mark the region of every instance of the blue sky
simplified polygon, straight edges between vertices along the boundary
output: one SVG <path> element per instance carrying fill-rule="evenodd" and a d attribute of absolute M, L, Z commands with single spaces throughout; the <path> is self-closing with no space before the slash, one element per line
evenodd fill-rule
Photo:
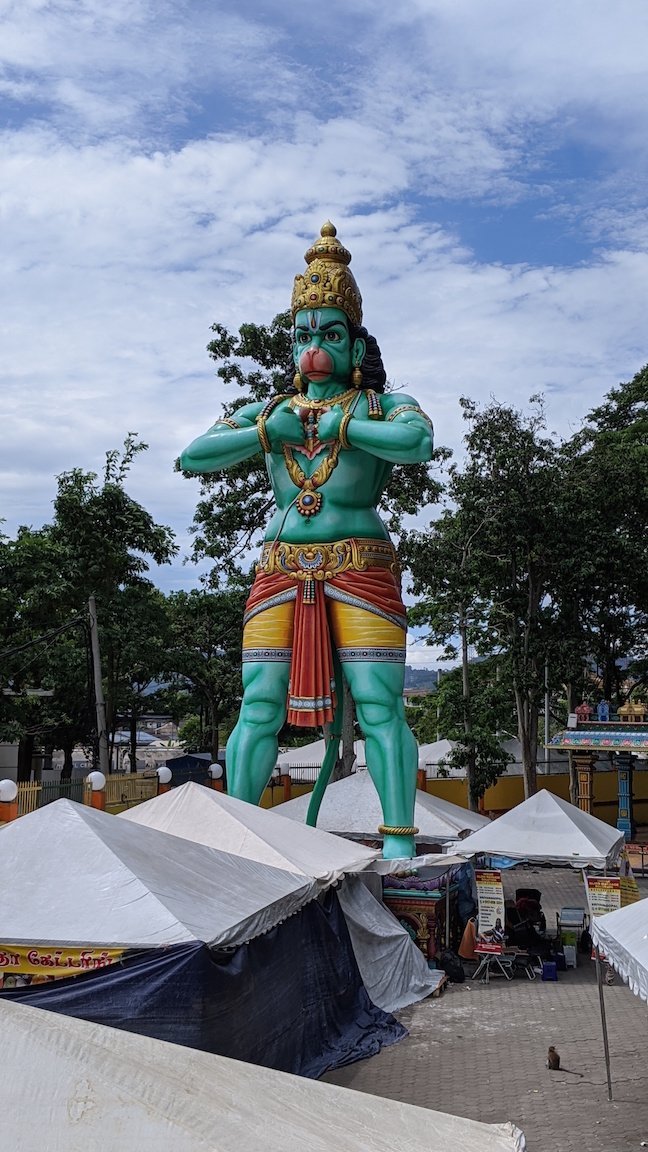
<path fill-rule="evenodd" d="M 435 422 L 437 441 L 461 450 L 460 394 L 525 405 L 532 392 L 545 392 L 550 428 L 567 435 L 610 387 L 631 376 L 647 361 L 648 217 L 645 192 L 648 162 L 648 8 L 639 0 L 545 0 L 541 6 L 503 0 L 331 0 L 325 5 L 142 0 L 5 0 L 0 48 L 0 222 L 5 269 L 1 289 L 3 451 L 0 455 L 0 512 L 12 532 L 20 522 L 38 526 L 50 517 L 55 474 L 74 466 L 101 469 L 104 453 L 135 429 L 151 444 L 134 468 L 130 490 L 185 543 L 199 489 L 172 472 L 173 458 L 218 415 L 222 397 L 205 349 L 211 323 L 265 322 L 288 304 L 293 277 L 322 222 L 330 216 L 353 255 L 353 268 L 364 298 L 366 323 L 379 339 L 390 379 L 418 396 Z M 198 573 L 179 562 L 158 579 L 167 588 L 192 586 Z"/>

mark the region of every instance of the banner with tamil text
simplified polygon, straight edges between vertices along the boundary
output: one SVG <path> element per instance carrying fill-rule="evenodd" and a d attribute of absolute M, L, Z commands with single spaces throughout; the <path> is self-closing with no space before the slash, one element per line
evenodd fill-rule
<path fill-rule="evenodd" d="M 0 944 L 0 979 L 3 987 L 11 987 L 11 976 L 32 977 L 30 981 L 21 980 L 20 983 L 31 982 L 36 978 L 46 979 L 66 977 L 86 971 L 101 969 L 120 961 L 124 955 L 124 949 L 73 948 L 69 947 L 55 948 L 44 946 L 37 947 L 9 944 Z"/>

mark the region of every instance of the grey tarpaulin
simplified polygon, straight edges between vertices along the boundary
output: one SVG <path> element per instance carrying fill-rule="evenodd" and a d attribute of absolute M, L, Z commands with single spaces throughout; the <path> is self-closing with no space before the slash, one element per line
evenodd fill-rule
<path fill-rule="evenodd" d="M 50 983 L 0 992 L 0 997 L 237 1059 L 316 1078 L 328 1070 L 371 1055 L 408 1034 L 401 1024 L 373 1004 L 363 986 L 336 894 L 331 890 L 274 929 L 237 948 L 217 951 L 195 942 L 136 954 L 115 966 Z"/>

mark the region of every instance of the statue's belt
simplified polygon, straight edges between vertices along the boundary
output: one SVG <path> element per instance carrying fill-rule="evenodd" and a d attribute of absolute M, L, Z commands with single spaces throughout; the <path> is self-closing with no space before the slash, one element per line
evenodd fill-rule
<path fill-rule="evenodd" d="M 264 543 L 256 571 L 271 574 L 277 572 L 291 575 L 300 580 L 314 579 L 324 581 L 349 570 L 364 571 L 373 568 L 390 569 L 398 580 L 401 573 L 395 549 L 390 541 L 352 538 L 331 543 L 305 544 L 295 544 L 281 541 Z"/>

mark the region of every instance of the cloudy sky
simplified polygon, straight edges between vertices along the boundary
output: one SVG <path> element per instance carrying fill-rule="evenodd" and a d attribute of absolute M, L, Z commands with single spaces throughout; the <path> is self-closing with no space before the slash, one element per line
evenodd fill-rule
<path fill-rule="evenodd" d="M 648 7 L 640 0 L 543 0 L 542 5 L 499 0 L 335 0 L 309 5 L 261 0 L 0 0 L 2 303 L 2 451 L 0 455 L 0 512 L 10 533 L 21 523 L 39 526 L 50 518 L 56 474 L 75 466 L 100 470 L 106 450 L 120 445 L 127 431 L 136 430 L 151 446 L 134 467 L 129 490 L 161 521 L 173 525 L 185 552 L 199 485 L 172 473 L 173 459 L 219 412 L 223 394 L 205 349 L 211 323 L 267 322 L 289 303 L 292 278 L 303 266 L 303 253 L 328 216 L 351 251 L 369 328 L 379 338 L 389 378 L 418 396 L 435 422 L 437 442 L 460 447 L 459 395 L 525 404 L 534 391 L 546 394 L 550 427 L 567 434 L 610 387 L 634 374 L 647 361 L 648 215 L 646 200 L 648 144 Z M 199 572 L 179 562 L 154 578 L 165 589 L 194 586 Z"/>

